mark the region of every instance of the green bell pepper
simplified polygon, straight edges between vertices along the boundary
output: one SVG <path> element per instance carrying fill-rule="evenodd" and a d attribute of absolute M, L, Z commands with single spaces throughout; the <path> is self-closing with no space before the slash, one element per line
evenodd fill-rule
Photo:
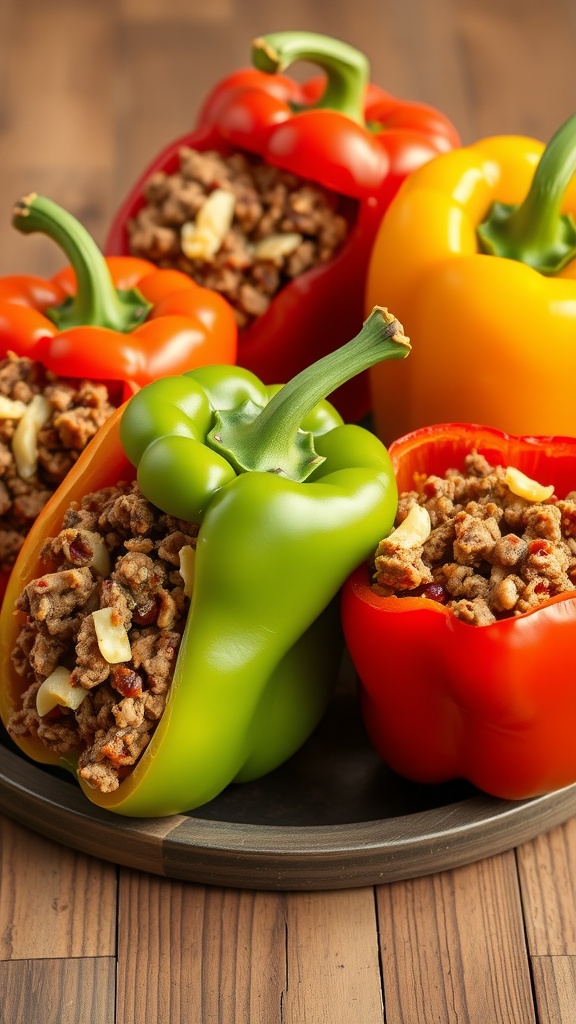
<path fill-rule="evenodd" d="M 395 478 L 387 451 L 373 434 L 357 425 L 347 424 L 323 397 L 343 382 L 380 360 L 405 357 L 411 347 L 399 324 L 387 311 L 376 307 L 355 339 L 308 368 L 283 387 L 266 386 L 248 370 L 227 366 L 202 367 L 173 378 L 163 378 L 143 388 L 125 406 L 119 423 L 109 429 L 103 458 L 119 468 L 110 438 L 119 435 L 127 458 L 136 468 L 141 492 L 164 512 L 200 525 L 195 556 L 193 592 L 166 708 L 147 749 L 116 791 L 107 794 L 82 786 L 96 804 L 125 815 L 165 815 L 191 809 L 212 799 L 230 783 L 256 778 L 280 764 L 300 746 L 320 720 L 333 687 L 341 651 L 337 594 L 342 583 L 393 524 L 397 503 Z"/>

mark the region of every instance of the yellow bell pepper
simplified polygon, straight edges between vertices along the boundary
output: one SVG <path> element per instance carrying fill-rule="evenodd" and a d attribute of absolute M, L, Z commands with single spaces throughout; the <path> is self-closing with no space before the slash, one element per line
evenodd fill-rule
<path fill-rule="evenodd" d="M 462 421 L 488 424 L 515 435 L 576 435 L 576 227 L 571 215 L 576 214 L 576 114 L 559 129 L 547 145 L 522 136 L 495 136 L 437 157 L 408 177 L 390 206 L 376 236 L 367 283 L 366 309 L 384 303 L 393 309 L 414 343 L 410 366 L 381 365 L 370 371 L 375 430 L 386 443 L 416 428 L 432 423 Z"/>

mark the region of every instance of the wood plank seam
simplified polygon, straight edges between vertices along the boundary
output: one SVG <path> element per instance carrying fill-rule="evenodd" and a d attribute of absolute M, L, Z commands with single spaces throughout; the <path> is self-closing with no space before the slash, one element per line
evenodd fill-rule
<path fill-rule="evenodd" d="M 378 907 L 377 890 L 377 886 L 372 887 L 376 928 L 377 953 L 379 972 L 380 992 L 383 1020 L 383 1024 L 386 1022 L 386 995 L 384 979 L 383 951 L 382 946 L 382 935 L 380 925 L 380 919 Z"/>
<path fill-rule="evenodd" d="M 524 945 L 527 956 L 527 963 L 529 980 L 533 1005 L 536 1018 L 536 1024 L 539 1024 L 538 1003 L 536 986 L 534 974 L 534 957 L 531 953 L 530 938 L 527 923 L 527 907 L 522 883 L 522 879 L 519 861 L 519 856 L 518 847 L 513 850 L 517 878 L 518 892 L 519 903 L 520 901 Z"/>
<path fill-rule="evenodd" d="M 280 993 L 279 1008 L 279 1024 L 285 1024 L 285 1015 L 289 981 L 289 964 L 288 941 L 288 921 L 285 917 L 284 926 L 284 979 L 282 988 Z M 284 905 L 284 911 L 286 914 L 286 909 Z"/>
<path fill-rule="evenodd" d="M 549 955 L 536 955 L 532 958 L 535 982 L 535 1001 L 537 1017 L 537 1024 L 573 1024 L 576 1001 L 576 954 L 551 954 Z"/>

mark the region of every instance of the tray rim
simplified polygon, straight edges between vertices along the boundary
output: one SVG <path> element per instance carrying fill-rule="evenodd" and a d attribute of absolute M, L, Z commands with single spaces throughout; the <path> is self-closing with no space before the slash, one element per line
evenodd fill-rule
<path fill-rule="evenodd" d="M 408 879 L 460 866 L 507 851 L 562 823 L 576 813 L 576 784 L 538 797 L 520 801 L 507 801 L 481 794 L 431 809 L 354 823 L 307 825 L 255 825 L 182 815 L 151 819 L 124 818 L 92 805 L 80 790 L 0 745 L 0 811 L 31 830 L 82 853 L 124 867 L 189 882 L 245 889 L 316 890 L 357 887 Z"/>

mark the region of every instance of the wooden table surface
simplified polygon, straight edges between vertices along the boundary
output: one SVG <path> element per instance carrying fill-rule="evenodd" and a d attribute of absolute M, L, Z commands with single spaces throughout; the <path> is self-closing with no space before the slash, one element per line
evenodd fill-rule
<path fill-rule="evenodd" d="M 195 1024 L 437 1024 L 572 1024 L 576 1018 L 576 820 L 571 820 L 526 844 L 481 861 L 428 876 L 369 887 L 307 892 L 273 892 L 230 889 L 164 879 L 75 852 L 1 817 L 0 938 L 0 1019 L 2 1023 L 97 1024 L 186 1021 Z M 288 0 L 280 9 L 256 0 L 2 0 L 0 16 L 0 272 L 52 272 L 62 264 L 58 253 L 43 238 L 17 236 L 9 226 L 12 202 L 29 191 L 43 192 L 69 208 L 103 241 L 111 215 L 137 172 L 157 149 L 189 128 L 207 88 L 228 71 L 247 63 L 251 38 L 268 31 L 298 27 L 341 37 L 369 54 L 374 80 L 393 93 L 435 104 L 453 118 L 465 143 L 489 134 L 528 134 L 545 140 L 573 112 L 576 9 L 572 0 Z"/>

